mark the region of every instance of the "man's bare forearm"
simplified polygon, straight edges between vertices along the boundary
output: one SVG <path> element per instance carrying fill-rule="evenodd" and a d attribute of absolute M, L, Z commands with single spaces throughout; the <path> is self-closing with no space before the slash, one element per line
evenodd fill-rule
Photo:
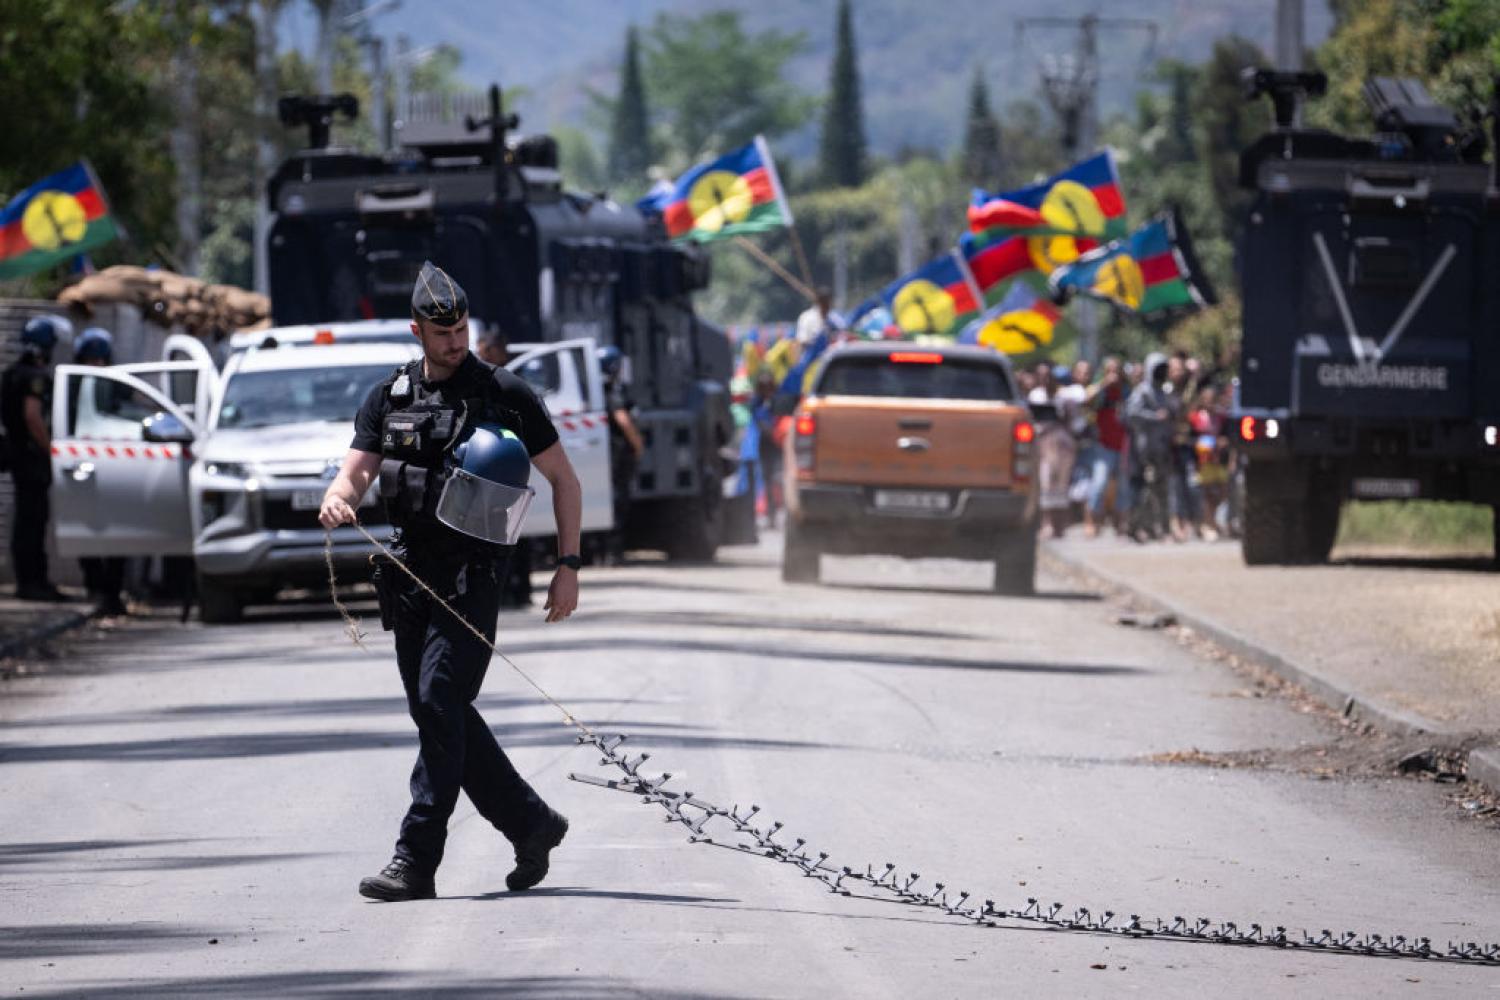
<path fill-rule="evenodd" d="M 570 467 L 564 475 L 560 476 L 557 482 L 553 483 L 553 497 L 554 519 L 557 526 L 558 555 L 577 555 L 580 550 L 582 495 L 581 486 L 577 477 Z"/>

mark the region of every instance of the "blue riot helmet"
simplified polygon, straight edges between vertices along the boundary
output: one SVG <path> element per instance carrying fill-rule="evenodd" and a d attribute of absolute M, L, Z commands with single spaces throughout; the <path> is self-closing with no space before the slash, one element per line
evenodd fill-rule
<path fill-rule="evenodd" d="M 84 329 L 74 343 L 74 363 L 86 364 L 96 361 L 102 362 L 106 365 L 112 363 L 112 335 L 106 330 L 100 327 L 91 327 Z"/>
<path fill-rule="evenodd" d="M 606 345 L 598 349 L 597 354 L 603 377 L 611 381 L 619 377 L 623 364 L 623 355 L 619 348 L 613 345 Z"/>
<path fill-rule="evenodd" d="M 515 543 L 535 493 L 528 485 L 532 463 L 525 447 L 512 431 L 492 423 L 482 423 L 475 426 L 452 451 L 454 465 L 440 496 L 435 512 L 438 521 L 459 532 L 487 542 L 509 545 Z"/>
<path fill-rule="evenodd" d="M 64 318 L 51 314 L 34 316 L 25 324 L 20 339 L 23 348 L 46 359 L 50 359 L 52 351 L 60 338 L 72 335 L 72 325 Z"/>

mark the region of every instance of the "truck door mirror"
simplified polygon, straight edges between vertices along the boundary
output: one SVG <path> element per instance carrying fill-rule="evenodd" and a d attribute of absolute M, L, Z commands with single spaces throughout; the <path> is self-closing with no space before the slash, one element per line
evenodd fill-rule
<path fill-rule="evenodd" d="M 178 418 L 164 411 L 159 411 L 143 420 L 143 441 L 155 443 L 190 443 L 195 439 L 192 431 Z"/>

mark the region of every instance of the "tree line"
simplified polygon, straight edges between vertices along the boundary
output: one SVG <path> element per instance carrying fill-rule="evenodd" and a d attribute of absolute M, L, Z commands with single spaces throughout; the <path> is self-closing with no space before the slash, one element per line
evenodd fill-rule
<path fill-rule="evenodd" d="M 572 185 L 628 200 L 701 159 L 765 134 L 775 150 L 794 143 L 814 151 L 803 161 L 779 156 L 780 171 L 818 284 L 839 285 L 847 308 L 951 244 L 964 227 L 964 210 L 974 186 L 994 191 L 1019 186 L 1064 167 L 1057 124 L 1028 96 L 996 103 L 982 63 L 971 74 L 962 140 L 954 150 L 904 149 L 876 156 L 866 140 L 855 4 L 842 0 L 833 13 L 835 45 L 824 92 L 809 94 L 791 81 L 787 65 L 808 43 L 801 33 L 749 29 L 736 11 L 664 15 L 626 33 L 616 88 L 593 96 L 590 127 L 556 127 L 565 177 Z M 0 0 L 0 108 L 6 109 L 6 140 L 0 148 L 0 200 L 83 155 L 95 166 L 132 241 L 95 254 L 100 265 L 123 260 L 178 266 L 182 257 L 175 209 L 181 181 L 169 139 L 183 112 L 175 74 L 186 51 L 200 68 L 194 96 L 203 207 L 198 259 L 203 277 L 249 285 L 255 142 L 268 134 L 285 154 L 302 138 L 254 115 L 254 27 L 250 0 Z M 1203 62 L 1161 61 L 1151 70 L 1131 109 L 1103 121 L 1100 140 L 1117 151 L 1133 225 L 1169 203 L 1180 206 L 1205 267 L 1225 302 L 1216 310 L 1164 324 L 1114 317 L 1105 333 L 1106 348 L 1136 354 L 1163 340 L 1217 354 L 1238 337 L 1233 251 L 1246 197 L 1235 185 L 1238 151 L 1269 125 L 1269 109 L 1243 102 L 1240 70 L 1270 61 L 1252 41 L 1222 38 Z M 1500 4 L 1490 0 L 1332 0 L 1335 30 L 1307 59 L 1330 76 L 1329 94 L 1308 107 L 1308 123 L 1362 134 L 1373 128 L 1359 96 L 1364 78 L 1376 74 L 1420 77 L 1439 100 L 1468 115 L 1485 107 L 1500 63 Z M 713 245 L 716 280 L 700 302 L 704 314 L 723 323 L 789 319 L 804 306 L 796 294 L 734 246 Z M 366 109 L 374 88 L 357 42 L 345 36 L 335 53 L 334 89 L 354 92 Z M 441 46 L 412 70 L 412 92 L 459 90 L 459 53 Z M 314 91 L 314 69 L 299 52 L 284 51 L 274 67 L 278 93 Z M 375 143 L 367 114 L 339 139 L 369 150 Z M 788 237 L 777 231 L 758 237 L 767 251 L 791 262 Z M 8 293 L 51 293 L 67 278 L 53 273 Z M 1054 344 L 1065 354 L 1071 332 L 1065 321 Z"/>

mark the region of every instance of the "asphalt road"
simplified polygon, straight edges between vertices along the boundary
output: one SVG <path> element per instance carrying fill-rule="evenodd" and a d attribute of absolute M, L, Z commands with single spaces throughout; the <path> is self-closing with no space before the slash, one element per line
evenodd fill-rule
<path fill-rule="evenodd" d="M 1500 970 L 965 925 L 902 906 L 833 897 L 785 866 L 692 844 L 636 799 L 565 780 L 596 761 L 503 664 L 493 666 L 480 706 L 521 768 L 573 825 L 542 889 L 506 894 L 509 846 L 461 802 L 433 902 L 376 905 L 354 888 L 389 857 L 415 746 L 385 633 L 354 649 L 330 613 L 288 606 L 238 626 L 206 628 L 159 619 L 80 637 L 48 674 L 0 687 L 0 988 L 14 995 L 351 997 L 372 995 L 733 997 L 1180 996 L 1500 996 Z M 1045 577 L 1038 599 L 1000 599 L 983 592 L 982 564 L 827 559 L 823 587 L 780 584 L 770 542 L 707 568 L 652 565 L 585 571 L 582 611 L 568 624 L 544 626 L 537 611 L 503 615 L 504 648 L 591 725 L 628 734 L 683 786 L 720 803 L 752 803 L 840 863 L 889 862 L 1012 906 L 1030 895 L 1094 909 L 1462 939 L 1500 940 L 1500 832 L 1461 816 L 1433 784 L 1151 764 L 1151 754 L 1283 747 L 1329 739 L 1328 724 L 1280 700 L 1242 697 L 1245 681 L 1160 632 L 1120 628 L 1109 605 Z"/>

